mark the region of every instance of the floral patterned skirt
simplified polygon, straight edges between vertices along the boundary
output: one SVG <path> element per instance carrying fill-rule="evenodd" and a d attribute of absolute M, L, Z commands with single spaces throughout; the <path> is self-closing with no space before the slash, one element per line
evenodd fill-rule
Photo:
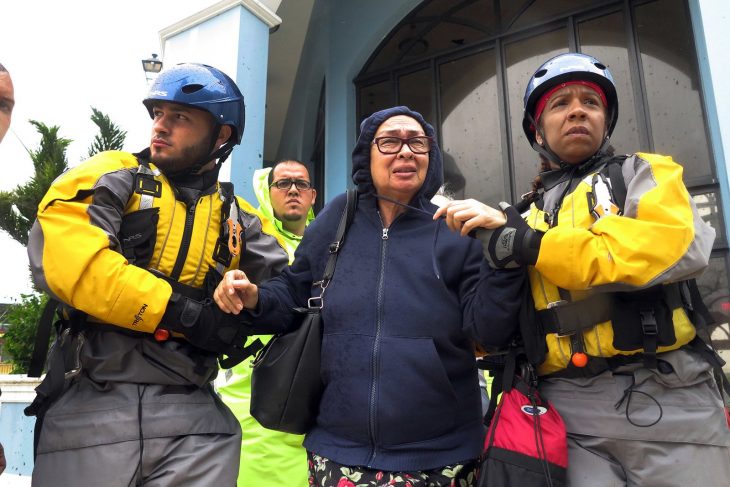
<path fill-rule="evenodd" d="M 308 451 L 309 485 L 319 487 L 468 487 L 475 487 L 477 480 L 479 462 L 477 458 L 466 462 L 437 468 L 432 470 L 401 472 L 375 470 L 360 466 L 345 466 Z"/>

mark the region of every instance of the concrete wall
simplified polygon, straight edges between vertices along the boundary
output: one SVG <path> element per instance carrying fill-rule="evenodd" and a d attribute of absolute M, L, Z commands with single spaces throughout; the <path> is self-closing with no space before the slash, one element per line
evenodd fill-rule
<path fill-rule="evenodd" d="M 33 467 L 33 438 L 35 418 L 25 416 L 22 411 L 31 403 L 35 396 L 34 388 L 41 382 L 37 379 L 30 379 L 22 375 L 0 375 L 0 388 L 3 392 L 0 396 L 0 441 L 3 445 L 7 462 L 7 468 L 0 478 L 0 485 L 10 487 L 31 486 L 30 479 Z"/>

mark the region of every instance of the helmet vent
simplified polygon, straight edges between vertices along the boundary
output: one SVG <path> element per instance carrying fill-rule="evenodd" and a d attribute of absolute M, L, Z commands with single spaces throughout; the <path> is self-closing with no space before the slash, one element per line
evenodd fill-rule
<path fill-rule="evenodd" d="M 200 84 L 190 84 L 185 86 L 181 89 L 183 93 L 188 94 L 194 93 L 204 88 L 204 86 Z"/>
<path fill-rule="evenodd" d="M 542 69 L 538 71 L 534 74 L 535 79 L 536 78 L 539 78 L 543 76 L 547 73 L 547 69 Z"/>
<path fill-rule="evenodd" d="M 593 64 L 599 69 L 602 70 L 606 70 L 607 68 L 604 64 L 596 62 L 596 63 Z"/>

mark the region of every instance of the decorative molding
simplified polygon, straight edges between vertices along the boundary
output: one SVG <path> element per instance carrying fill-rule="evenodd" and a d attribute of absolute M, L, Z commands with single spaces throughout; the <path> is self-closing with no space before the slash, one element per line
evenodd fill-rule
<path fill-rule="evenodd" d="M 29 378 L 24 375 L 0 375 L 0 385 L 2 388 L 2 396 L 0 396 L 0 403 L 31 403 L 36 396 L 35 389 L 40 383 L 43 378 Z"/>
<path fill-rule="evenodd" d="M 271 28 L 279 25 L 283 21 L 266 4 L 272 1 L 260 0 L 223 0 L 199 12 L 177 22 L 161 30 L 159 35 L 162 46 L 168 38 L 170 38 L 229 10 L 237 6 L 241 6 L 252 13 Z"/>

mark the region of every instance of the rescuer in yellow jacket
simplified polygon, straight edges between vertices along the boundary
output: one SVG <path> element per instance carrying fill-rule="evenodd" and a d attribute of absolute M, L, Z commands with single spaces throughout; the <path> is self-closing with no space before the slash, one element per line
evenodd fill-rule
<path fill-rule="evenodd" d="M 58 177 L 41 203 L 28 248 L 35 283 L 63 305 L 62 331 L 50 355 L 48 373 L 27 413 L 37 415 L 34 486 L 131 485 L 234 485 L 238 470 L 241 430 L 235 418 L 214 393 L 211 384 L 217 372 L 217 359 L 242 357 L 244 341 L 252 330 L 228 320 L 208 297 L 224 271 L 239 267 L 262 281 L 280 272 L 288 262 L 286 252 L 278 241 L 273 226 L 242 199 L 234 196 L 232 185 L 218 182 L 219 166 L 241 140 L 244 127 L 244 98 L 233 80 L 214 67 L 196 64 L 180 64 L 160 73 L 144 102 L 153 120 L 150 147 L 140 153 L 102 152 Z"/>
<path fill-rule="evenodd" d="M 694 336 L 700 319 L 690 280 L 701 274 L 708 264 L 715 232 L 700 216 L 682 180 L 682 167 L 667 156 L 643 153 L 615 157 L 608 143 L 618 118 L 618 100 L 612 76 L 606 66 L 591 56 L 569 52 L 546 61 L 534 74 L 526 88 L 523 126 L 526 136 L 541 157 L 543 167 L 532 203 L 523 213 L 502 202 L 499 210 L 474 201 L 452 203 L 444 212 L 451 228 L 467 233 L 481 226 L 492 230 L 476 230 L 489 264 L 495 268 L 526 266 L 531 292 L 520 328 L 529 359 L 537 365 L 542 396 L 552 402 L 564 420 L 568 434 L 568 485 L 725 485 L 730 477 L 730 433 L 719 391 L 712 372 L 716 355 Z"/>

